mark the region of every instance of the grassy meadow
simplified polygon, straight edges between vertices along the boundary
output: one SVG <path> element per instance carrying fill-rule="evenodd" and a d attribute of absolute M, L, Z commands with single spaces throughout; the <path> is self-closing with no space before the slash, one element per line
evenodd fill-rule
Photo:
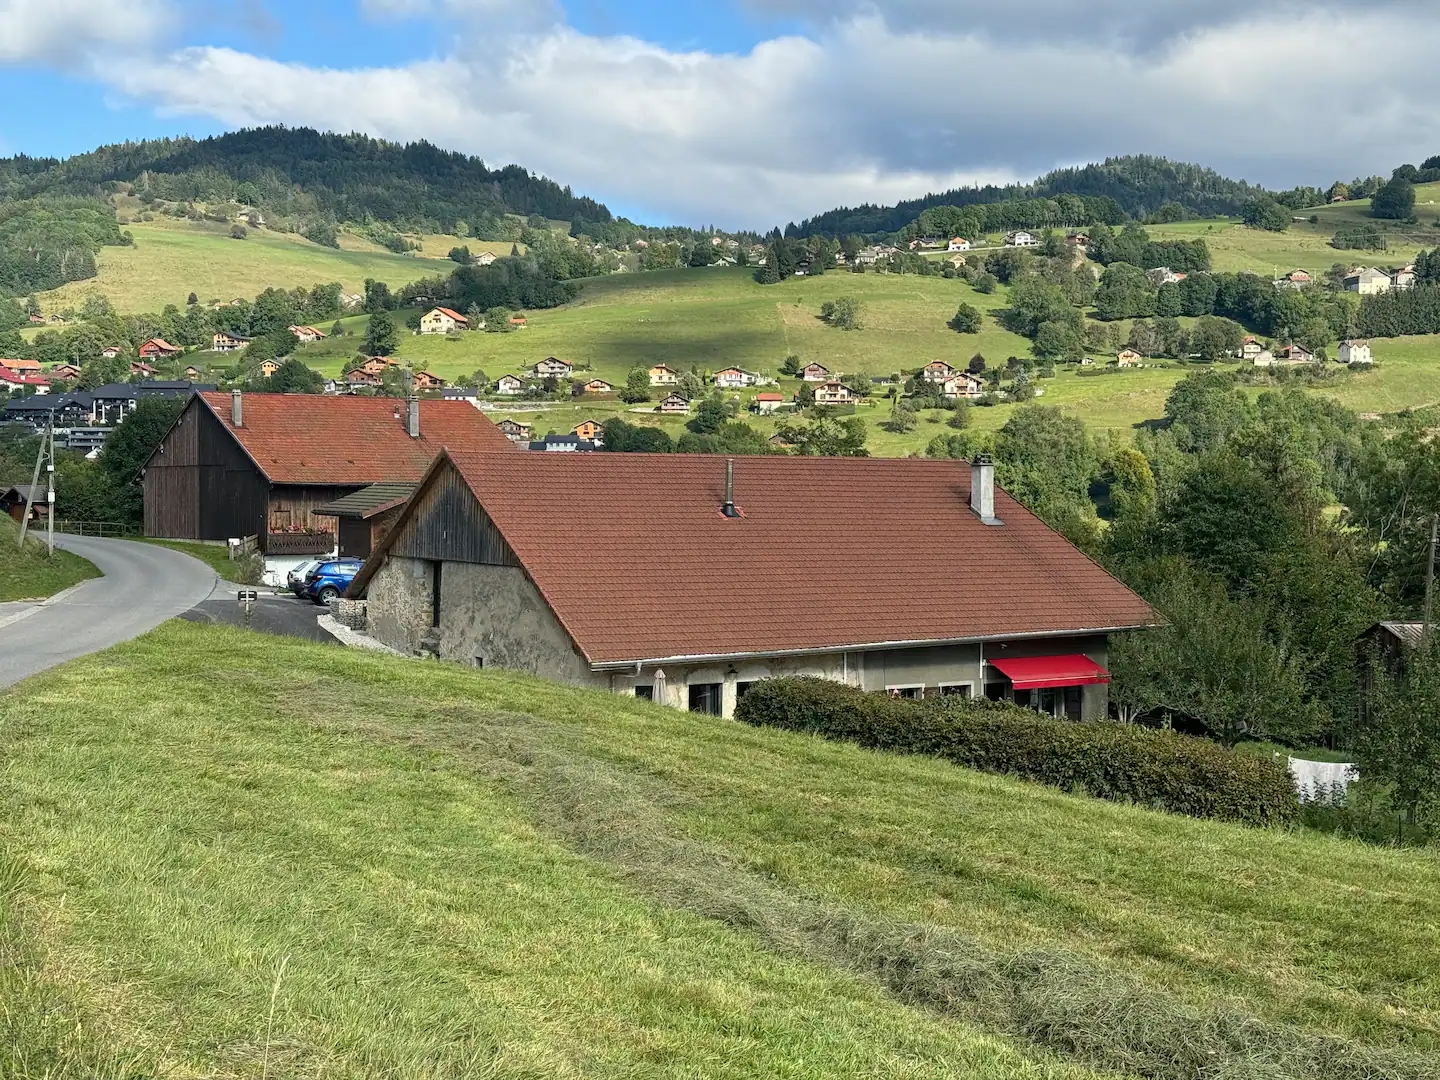
<path fill-rule="evenodd" d="M 58 547 L 52 555 L 47 553 L 42 524 L 39 532 L 34 531 L 34 522 L 23 549 L 18 549 L 19 525 L 7 514 L 0 514 L 0 558 L 5 570 L 0 575 L 0 602 L 47 598 L 83 581 L 100 576 L 98 569 L 86 559 Z"/>
<path fill-rule="evenodd" d="M 1106 803 L 921 759 L 893 756 L 505 674 L 347 652 L 229 629 L 174 622 L 135 642 L 60 668 L 0 695 L 0 951 L 0 1074 L 29 1077 L 127 1075 L 621 1077 L 1078 1077 L 1125 1076 L 1426 1077 L 1440 1044 L 1440 869 L 1433 852 L 1369 847 L 1309 833 L 1247 829 Z"/>

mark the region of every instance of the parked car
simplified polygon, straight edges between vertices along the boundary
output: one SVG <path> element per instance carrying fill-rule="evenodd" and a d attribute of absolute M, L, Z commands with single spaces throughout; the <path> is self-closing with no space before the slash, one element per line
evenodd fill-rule
<path fill-rule="evenodd" d="M 307 596 L 306 589 L 306 577 L 313 571 L 318 569 L 322 564 L 323 560 L 310 560 L 299 565 L 287 573 L 287 585 L 290 591 L 298 598 L 303 598 Z"/>
<path fill-rule="evenodd" d="M 305 594 L 317 605 L 325 605 L 342 594 L 356 575 L 362 564 L 360 559 L 339 559 L 324 561 L 307 574 Z"/>

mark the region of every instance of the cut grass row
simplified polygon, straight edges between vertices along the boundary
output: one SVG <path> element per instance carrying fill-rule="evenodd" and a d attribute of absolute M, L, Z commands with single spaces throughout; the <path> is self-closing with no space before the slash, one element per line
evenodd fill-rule
<path fill-rule="evenodd" d="M 38 970 L 105 1048 L 146 1047 L 177 1072 L 253 1071 L 262 1052 L 269 999 L 283 960 L 271 1046 L 284 1073 L 441 1075 L 465 1062 L 501 1075 L 1084 1076 L 1055 1062 L 1054 1052 L 1133 1075 L 1182 1076 L 1195 1054 L 1211 1054 L 1205 1075 L 1424 1076 L 1415 1056 L 1440 1050 L 1440 868 L 1431 852 L 1371 848 L 1303 832 L 1251 830 L 1108 804 L 928 761 L 888 756 L 509 675 L 345 653 L 212 627 L 172 623 L 144 639 L 31 681 L 5 697 L 0 729 L 7 783 L 0 791 L 0 842 L 17 865 L 9 906 Z"/>

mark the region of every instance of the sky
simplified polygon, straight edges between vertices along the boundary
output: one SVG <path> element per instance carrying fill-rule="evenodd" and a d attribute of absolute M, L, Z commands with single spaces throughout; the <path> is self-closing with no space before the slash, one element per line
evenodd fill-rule
<path fill-rule="evenodd" d="M 126 139 L 185 134 L 199 136 L 278 122 L 432 143 L 481 156 L 490 166 L 519 163 L 640 222 L 765 229 L 843 205 L 893 202 L 965 184 L 1031 179 L 1050 169 L 1130 153 L 1163 154 L 1276 188 L 1351 179 L 1440 154 L 1439 0 L 985 0 L 0 0 L 0 154 L 65 156 Z"/>

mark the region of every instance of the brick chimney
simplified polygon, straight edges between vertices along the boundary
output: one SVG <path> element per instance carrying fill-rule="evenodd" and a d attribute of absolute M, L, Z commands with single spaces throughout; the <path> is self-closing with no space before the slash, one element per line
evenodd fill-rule
<path fill-rule="evenodd" d="M 240 389 L 234 389 L 232 393 L 231 413 L 232 427 L 239 428 L 243 426 L 243 416 L 242 393 Z"/>
<path fill-rule="evenodd" d="M 416 439 L 420 438 L 420 404 L 417 396 L 411 395 L 407 400 L 407 430 L 410 437 Z"/>
<path fill-rule="evenodd" d="M 1000 526 L 1004 523 L 995 516 L 994 500 L 995 482 L 994 476 L 995 466 L 990 454 L 981 452 L 973 461 L 971 467 L 971 481 L 970 508 L 986 526 Z"/>

